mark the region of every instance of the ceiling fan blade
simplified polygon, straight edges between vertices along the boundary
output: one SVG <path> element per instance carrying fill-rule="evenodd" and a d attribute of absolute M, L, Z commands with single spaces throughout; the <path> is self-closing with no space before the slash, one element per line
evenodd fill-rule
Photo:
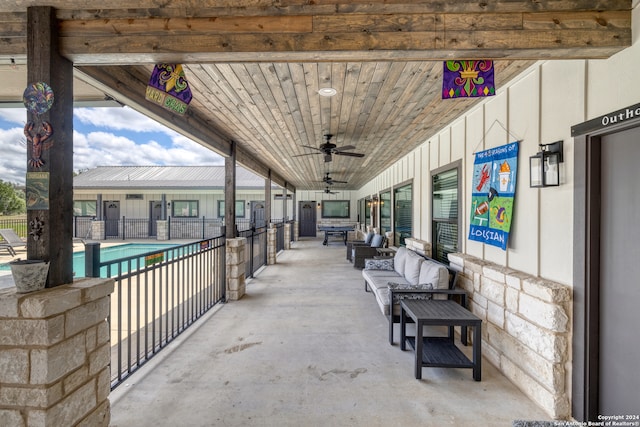
<path fill-rule="evenodd" d="M 345 146 L 337 147 L 336 146 L 335 151 L 350 150 L 355 149 L 356 147 L 352 145 L 349 145 Z"/>
<path fill-rule="evenodd" d="M 301 145 L 299 146 L 303 147 L 315 150 L 318 151 L 322 151 L 319 148 L 311 146 L 303 145 Z"/>
<path fill-rule="evenodd" d="M 291 156 L 293 157 L 297 157 L 310 155 L 314 155 L 321 154 L 320 152 L 315 152 L 317 153 L 307 153 L 295 155 Z"/>
<path fill-rule="evenodd" d="M 345 181 L 335 180 L 331 180 L 332 183 L 339 183 L 346 184 L 349 182 Z"/>
<path fill-rule="evenodd" d="M 338 151 L 334 151 L 333 154 L 340 155 L 355 157 L 364 157 L 365 155 L 361 153 L 355 153 Z"/>

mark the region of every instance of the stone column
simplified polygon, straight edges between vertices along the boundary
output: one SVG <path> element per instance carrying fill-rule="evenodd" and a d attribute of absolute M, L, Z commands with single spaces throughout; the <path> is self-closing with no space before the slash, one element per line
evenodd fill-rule
<path fill-rule="evenodd" d="M 34 427 L 83 425 L 108 427 L 110 419 L 110 339 L 109 326 L 106 320 L 110 310 L 109 296 L 114 290 L 113 279 L 81 279 L 74 283 L 27 294 L 17 294 L 14 287 L 0 290 L 0 418 L 1 426 Z"/>
<path fill-rule="evenodd" d="M 105 233 L 105 222 L 103 221 L 93 221 L 91 224 L 91 240 L 103 240 Z"/>
<path fill-rule="evenodd" d="M 156 223 L 156 239 L 159 241 L 165 241 L 169 239 L 169 230 L 168 221 L 166 220 L 157 220 Z"/>
<path fill-rule="evenodd" d="M 284 250 L 289 250 L 290 248 L 291 234 L 291 224 L 289 223 L 285 223 L 284 226 Z"/>
<path fill-rule="evenodd" d="M 267 230 L 267 264 L 270 265 L 276 264 L 277 252 L 276 247 L 277 249 L 277 230 L 272 227 Z"/>
<path fill-rule="evenodd" d="M 299 239 L 299 225 L 298 221 L 294 221 L 293 225 L 294 229 L 293 231 L 294 233 L 294 241 L 298 241 Z"/>
<path fill-rule="evenodd" d="M 245 275 L 245 258 L 246 238 L 235 238 L 231 239 L 226 239 L 226 264 L 227 286 L 227 300 L 240 300 L 244 295 L 246 290 Z"/>

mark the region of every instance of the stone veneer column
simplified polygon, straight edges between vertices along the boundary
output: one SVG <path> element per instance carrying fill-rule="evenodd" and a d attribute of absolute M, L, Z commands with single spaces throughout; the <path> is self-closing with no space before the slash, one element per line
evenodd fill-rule
<path fill-rule="evenodd" d="M 570 357 L 571 329 L 570 317 L 572 292 L 568 286 L 546 280 L 461 253 L 448 254 L 451 266 L 460 272 L 458 285 L 466 290 L 470 298 L 469 309 L 482 319 L 483 356 L 533 400 L 554 418 L 565 419 L 570 416 L 570 377 L 571 361 Z"/>
<path fill-rule="evenodd" d="M 289 223 L 285 223 L 284 226 L 284 250 L 289 250 L 291 246 L 291 224 Z"/>
<path fill-rule="evenodd" d="M 246 291 L 245 274 L 245 258 L 246 238 L 235 238 L 231 239 L 226 239 L 226 265 L 227 287 L 226 293 L 228 300 L 238 300 L 243 297 Z"/>
<path fill-rule="evenodd" d="M 157 220 L 156 223 L 156 239 L 159 241 L 165 241 L 169 239 L 169 229 L 168 224 L 169 224 L 167 220 Z"/>
<path fill-rule="evenodd" d="M 103 221 L 93 221 L 91 224 L 91 240 L 102 240 L 104 239 L 105 231 L 105 222 Z"/>
<path fill-rule="evenodd" d="M 300 240 L 299 239 L 299 225 L 298 221 L 294 221 L 293 225 L 294 227 L 294 236 L 293 240 L 296 241 Z"/>
<path fill-rule="evenodd" d="M 80 279 L 73 283 L 26 294 L 17 294 L 14 287 L 0 290 L 0 425 L 16 427 L 81 426 L 108 426 L 110 419 L 110 404 L 108 398 L 110 391 L 110 341 L 109 326 L 106 319 L 110 311 L 109 295 L 114 291 L 113 279 Z"/>
<path fill-rule="evenodd" d="M 267 231 L 267 264 L 270 265 L 276 264 L 277 252 L 277 228 L 269 228 Z"/>

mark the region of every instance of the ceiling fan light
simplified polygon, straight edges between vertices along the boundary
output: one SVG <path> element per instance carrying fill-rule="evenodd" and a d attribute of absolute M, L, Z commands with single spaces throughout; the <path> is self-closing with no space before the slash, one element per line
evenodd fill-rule
<path fill-rule="evenodd" d="M 337 93 L 336 89 L 330 87 L 326 87 L 318 90 L 318 93 L 320 96 L 329 97 L 336 95 Z"/>

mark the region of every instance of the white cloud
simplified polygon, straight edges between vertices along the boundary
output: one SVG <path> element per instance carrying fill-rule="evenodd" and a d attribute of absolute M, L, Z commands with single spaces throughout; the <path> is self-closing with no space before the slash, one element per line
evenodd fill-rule
<path fill-rule="evenodd" d="M 107 107 L 103 108 L 78 108 L 74 110 L 74 114 L 75 118 L 85 125 L 114 130 L 124 130 L 141 133 L 142 132 L 161 132 L 172 136 L 177 134 L 176 132 L 134 110 L 127 107 Z"/>
<path fill-rule="evenodd" d="M 14 123 L 23 126 L 26 122 L 27 116 L 26 109 L 20 108 L 0 108 L 0 118 L 10 123 Z"/>
<path fill-rule="evenodd" d="M 137 165 L 224 165 L 224 159 L 216 153 L 181 135 L 128 108 L 112 108 L 86 109 L 74 109 L 75 118 L 81 121 L 85 127 L 97 130 L 86 133 L 73 130 L 74 170 L 92 169 L 98 166 Z M 25 109 L 0 109 L 0 117 L 6 121 L 21 125 L 7 129 L 0 129 L 0 180 L 24 184 L 26 172 L 26 145 L 22 127 L 26 120 Z M 140 128 L 150 132 L 161 132 L 169 136 L 170 144 L 167 148 L 159 142 L 151 139 L 144 139 L 144 133 L 139 133 L 135 140 L 116 134 L 118 130 L 139 132 Z"/>

